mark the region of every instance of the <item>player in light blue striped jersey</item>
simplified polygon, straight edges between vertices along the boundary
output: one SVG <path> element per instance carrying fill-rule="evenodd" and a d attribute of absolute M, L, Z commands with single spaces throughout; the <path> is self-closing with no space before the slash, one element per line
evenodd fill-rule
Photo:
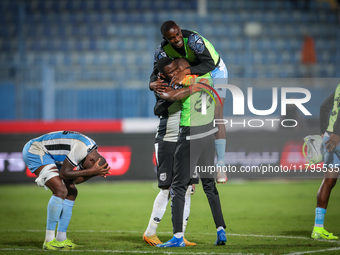
<path fill-rule="evenodd" d="M 98 145 L 90 138 L 80 133 L 69 131 L 52 132 L 30 140 L 23 148 L 23 158 L 29 170 L 37 176 L 36 181 L 37 185 L 50 189 L 53 193 L 49 201 L 47 208 L 47 219 L 45 240 L 43 245 L 43 249 L 48 250 L 65 250 L 72 249 L 76 246 L 71 240 L 67 238 L 66 233 L 72 214 L 73 205 L 77 196 L 77 189 L 75 185 L 83 182 L 95 176 L 104 176 L 109 173 L 110 168 L 105 159 L 97 151 Z M 57 235 L 55 237 L 55 230 L 58 223 Z"/>

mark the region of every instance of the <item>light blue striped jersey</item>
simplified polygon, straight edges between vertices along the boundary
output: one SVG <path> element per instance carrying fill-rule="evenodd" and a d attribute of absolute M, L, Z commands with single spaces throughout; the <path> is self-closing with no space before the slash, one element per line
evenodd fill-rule
<path fill-rule="evenodd" d="M 98 148 L 98 146 L 95 141 L 84 135 L 73 131 L 55 131 L 57 132 L 52 132 L 33 139 L 29 142 L 31 145 L 28 151 L 33 154 L 37 154 L 36 148 L 40 148 L 46 153 L 50 155 L 55 160 L 56 164 L 62 164 L 66 157 L 73 166 L 78 166 L 85 158 L 89 153 Z M 31 146 L 34 144 L 36 146 Z"/>

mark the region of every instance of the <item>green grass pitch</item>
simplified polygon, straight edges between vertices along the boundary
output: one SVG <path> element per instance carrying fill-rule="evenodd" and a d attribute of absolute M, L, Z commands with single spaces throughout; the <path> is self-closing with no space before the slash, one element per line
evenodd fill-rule
<path fill-rule="evenodd" d="M 143 242 L 142 235 L 146 228 L 149 220 L 154 199 L 159 191 L 155 182 L 95 182 L 78 185 L 78 197 L 75 204 L 72 218 L 68 231 L 68 237 L 81 246 L 77 249 L 71 252 L 77 254 L 105 254 L 109 253 L 118 254 L 340 254 L 340 241 L 313 241 L 310 236 L 314 222 L 314 212 L 316 204 L 316 196 L 321 180 L 317 180 L 283 181 L 229 181 L 224 185 L 218 185 L 224 215 L 227 226 L 226 230 L 228 241 L 226 245 L 217 247 L 213 245 L 216 238 L 216 231 L 207 200 L 201 185 L 197 185 L 196 192 L 192 197 L 191 208 L 191 213 L 185 237 L 189 240 L 197 243 L 197 247 L 171 248 L 160 248 L 152 247 Z M 43 254 L 42 245 L 44 240 L 46 219 L 46 209 L 51 193 L 33 184 L 31 185 L 0 185 L 0 254 Z M 331 195 L 325 221 L 325 228 L 336 235 L 340 236 L 340 186 L 335 186 Z M 172 237 L 172 230 L 170 208 L 170 202 L 168 208 L 158 228 L 158 236 L 162 241 L 166 241 Z"/>

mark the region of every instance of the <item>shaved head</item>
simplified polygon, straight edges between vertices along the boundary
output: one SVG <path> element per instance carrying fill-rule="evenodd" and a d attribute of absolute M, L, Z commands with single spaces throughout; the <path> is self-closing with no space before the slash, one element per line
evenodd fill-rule
<path fill-rule="evenodd" d="M 163 23 L 160 29 L 161 32 L 164 37 L 165 35 L 165 33 L 175 26 L 177 27 L 178 25 L 173 21 L 167 21 Z"/>
<path fill-rule="evenodd" d="M 100 157 L 100 162 L 97 164 L 100 166 L 104 165 L 107 161 L 106 160 L 104 157 L 100 155 L 99 159 Z"/>
<path fill-rule="evenodd" d="M 87 155 L 82 165 L 83 165 L 83 168 L 87 169 L 92 167 L 97 160 L 100 159 L 99 163 L 98 164 L 99 166 L 103 166 L 107 161 L 106 160 L 103 156 L 98 153 L 97 149 L 95 149 Z"/>

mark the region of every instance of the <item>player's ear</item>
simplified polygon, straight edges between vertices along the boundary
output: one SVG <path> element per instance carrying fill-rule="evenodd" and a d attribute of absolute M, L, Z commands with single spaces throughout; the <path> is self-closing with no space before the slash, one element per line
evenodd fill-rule
<path fill-rule="evenodd" d="M 164 79 L 166 78 L 163 73 L 159 73 L 159 78 Z"/>
<path fill-rule="evenodd" d="M 84 168 L 89 168 L 93 166 L 95 164 L 96 160 L 96 159 L 92 153 L 92 152 L 88 154 L 85 159 L 83 164 Z"/>

